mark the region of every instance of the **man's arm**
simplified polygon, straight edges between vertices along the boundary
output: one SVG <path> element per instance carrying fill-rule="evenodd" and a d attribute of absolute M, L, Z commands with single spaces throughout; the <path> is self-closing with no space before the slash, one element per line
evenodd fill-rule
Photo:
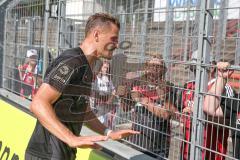
<path fill-rule="evenodd" d="M 209 89 L 207 93 L 213 95 L 206 95 L 204 99 L 204 104 L 203 111 L 208 114 L 206 115 L 212 116 L 223 117 L 224 114 L 223 113 L 222 109 L 220 105 L 222 92 L 223 92 L 225 84 L 226 84 L 225 80 L 221 77 L 218 77 L 211 88 L 212 89 Z"/>
<path fill-rule="evenodd" d="M 116 96 L 116 91 L 114 89 L 111 94 L 111 95 L 107 101 L 108 102 L 106 103 L 111 105 L 112 104 L 114 99 Z"/>
<path fill-rule="evenodd" d="M 177 109 L 171 102 L 165 101 L 163 105 L 165 106 L 158 107 L 160 106 L 156 106 L 156 104 L 149 101 L 149 98 L 145 97 L 141 97 L 139 93 L 135 91 L 133 91 L 132 90 L 131 95 L 134 101 L 139 102 L 149 111 L 155 115 L 155 116 L 160 117 L 164 119 L 169 119 L 176 111 L 177 113 Z"/>
<path fill-rule="evenodd" d="M 209 94 L 212 94 L 210 95 L 206 95 L 204 99 L 204 103 L 203 110 L 208 116 L 212 116 L 223 117 L 224 115 L 223 111 L 220 105 L 221 101 L 221 96 L 224 90 L 226 82 L 226 78 L 227 78 L 234 72 L 226 69 L 231 65 L 227 62 L 218 62 L 217 66 L 218 70 L 218 75 L 216 80 L 213 85 L 208 91 Z"/>
<path fill-rule="evenodd" d="M 108 138 L 104 136 L 77 137 L 79 136 L 74 135 L 68 128 L 63 125 L 57 117 L 53 108 L 52 104 L 60 97 L 61 93 L 51 86 L 49 84 L 43 83 L 39 89 L 33 100 L 31 104 L 30 109 L 35 115 L 42 125 L 47 129 L 54 135 L 67 144 L 71 147 L 94 147 L 94 142 L 98 141 L 105 140 Z"/>
<path fill-rule="evenodd" d="M 19 77 L 21 81 L 23 81 L 22 72 L 22 66 L 20 65 L 19 64 L 18 69 Z"/>
<path fill-rule="evenodd" d="M 148 98 L 141 98 L 141 99 L 140 103 L 143 104 L 144 107 L 148 109 L 147 110 L 154 114 L 155 116 L 160 117 L 164 119 L 169 119 L 176 111 L 177 113 L 177 110 L 175 106 L 170 102 L 164 102 L 163 106 L 160 107 L 155 104 L 151 102 L 149 102 Z"/>
<path fill-rule="evenodd" d="M 94 131 L 100 134 L 104 135 L 105 131 L 108 128 L 105 125 L 100 122 L 95 114 L 96 113 L 93 113 L 91 108 L 90 107 L 89 105 L 87 108 L 87 112 L 86 110 L 87 114 L 85 116 L 85 120 L 84 120 L 87 127 L 88 127 Z"/>

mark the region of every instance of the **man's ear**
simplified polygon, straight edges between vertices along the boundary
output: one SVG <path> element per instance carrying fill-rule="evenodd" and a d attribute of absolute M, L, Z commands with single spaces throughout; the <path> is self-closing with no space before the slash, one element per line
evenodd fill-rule
<path fill-rule="evenodd" d="M 93 36 L 96 43 L 97 42 L 99 41 L 99 32 L 100 34 L 99 30 L 94 30 L 93 32 Z"/>

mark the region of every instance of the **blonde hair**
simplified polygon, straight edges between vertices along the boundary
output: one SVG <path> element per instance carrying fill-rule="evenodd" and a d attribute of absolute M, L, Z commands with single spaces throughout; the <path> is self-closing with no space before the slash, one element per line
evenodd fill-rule
<path fill-rule="evenodd" d="M 162 55 L 153 55 L 150 59 L 146 60 L 145 64 L 145 68 L 149 66 L 148 65 L 156 64 L 157 67 L 158 65 L 160 70 L 161 68 L 164 72 L 165 73 L 167 69 L 164 61 L 162 57 Z"/>

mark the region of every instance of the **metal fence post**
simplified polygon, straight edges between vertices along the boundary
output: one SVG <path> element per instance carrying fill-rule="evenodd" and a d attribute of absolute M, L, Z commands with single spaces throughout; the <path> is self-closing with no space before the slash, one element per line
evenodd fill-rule
<path fill-rule="evenodd" d="M 141 51 L 140 55 L 141 55 L 140 59 L 141 63 L 143 63 L 145 59 L 146 47 L 147 33 L 147 29 L 148 15 L 148 11 L 147 13 L 148 9 L 149 1 L 147 0 L 145 2 L 144 14 L 144 18 L 141 26 L 141 32 L 142 36 L 141 43 Z"/>
<path fill-rule="evenodd" d="M 190 18 L 190 14 L 189 12 L 185 13 L 187 14 L 186 20 L 185 31 L 184 46 L 184 61 L 187 61 L 188 54 L 188 50 L 189 36 L 189 26 Z M 191 6 L 190 0 L 188 0 L 187 3 L 187 10 L 190 10 Z"/>
<path fill-rule="evenodd" d="M 4 49 L 3 51 L 4 44 L 3 46 L 4 40 L 4 24 L 5 18 L 4 20 L 5 15 L 5 11 L 4 6 L 6 5 L 2 4 L 1 5 L 3 6 L 0 6 L 0 17 L 2 17 L 2 20 L 0 22 L 0 31 L 1 29 L 0 36 L 0 64 L 3 64 L 3 57 L 4 59 L 3 54 Z M 1 88 L 3 86 L 2 81 L 3 83 L 2 79 L 3 81 L 3 75 L 2 77 L 3 73 L 3 67 L 5 66 L 1 65 L 0 68 L 0 76 L 1 74 L 0 79 L 0 86 Z"/>
<path fill-rule="evenodd" d="M 119 19 L 121 28 L 120 33 L 119 40 L 120 42 L 124 41 L 126 35 L 124 34 L 126 31 L 126 25 L 125 27 L 126 23 L 126 14 L 125 16 L 126 12 L 125 14 L 126 11 L 124 11 L 123 6 L 119 12 Z M 118 50 L 119 54 L 121 51 Z"/>
<path fill-rule="evenodd" d="M 9 7 L 7 9 L 8 4 L 12 3 L 13 0 L 7 0 L 9 1 L 4 1 L 0 4 L 2 5 L 0 9 L 0 16 L 3 17 L 0 23 L 0 28 L 2 28 L 1 32 L 0 33 L 0 64 L 2 64 L 2 66 L 0 68 L 0 75 L 3 75 L 0 78 L 0 87 L 3 87 L 4 85 L 4 78 L 5 70 L 6 70 L 4 66 L 5 66 L 5 60 L 4 53 L 6 50 L 6 33 L 5 29 L 6 31 L 7 17 L 9 15 L 7 15 Z"/>
<path fill-rule="evenodd" d="M 240 25 L 238 22 L 237 31 L 237 35 L 236 46 L 235 59 L 235 63 L 234 61 L 235 65 L 240 65 Z M 239 19 L 240 17 L 240 11 L 239 13 Z"/>
<path fill-rule="evenodd" d="M 2 87 L 6 86 L 5 85 L 5 78 L 4 77 L 6 73 L 6 68 L 5 67 L 6 61 L 6 57 L 4 57 L 4 53 L 6 50 L 6 35 L 7 35 L 6 31 L 4 32 L 3 41 L 3 58 L 2 67 L 3 65 L 2 70 Z M 4 17 L 4 30 L 6 29 L 7 23 L 8 11 L 7 13 L 8 9 L 7 7 L 6 12 L 6 13 Z"/>
<path fill-rule="evenodd" d="M 27 19 L 29 20 L 28 24 L 27 35 L 27 45 L 31 46 L 33 43 L 33 35 L 34 37 L 33 32 L 33 27 L 34 25 L 33 24 L 34 22 L 32 18 Z"/>
<path fill-rule="evenodd" d="M 213 22 L 213 16 L 212 11 L 208 8 L 213 8 L 214 4 L 214 0 L 210 0 L 206 1 L 201 1 L 200 16 L 199 28 L 198 41 L 198 47 L 197 66 L 195 87 L 194 102 L 194 107 L 192 124 L 191 139 L 191 146 L 190 159 L 202 159 L 202 152 L 201 147 L 203 144 L 203 132 L 204 124 L 201 120 L 205 118 L 204 115 L 202 107 L 203 107 L 203 97 L 202 92 L 207 90 L 208 76 L 206 68 L 202 66 L 202 63 L 206 63 L 209 64 L 210 58 L 210 51 L 211 41 L 208 36 L 211 35 Z"/>
<path fill-rule="evenodd" d="M 60 20 L 61 16 L 60 18 L 61 14 L 61 9 L 60 11 L 61 5 L 61 0 L 59 0 L 57 3 L 58 12 L 57 15 L 57 21 L 58 19 L 57 24 L 57 37 L 55 38 L 57 38 L 55 43 L 56 45 L 56 51 L 57 55 L 55 56 L 58 56 L 59 52 L 59 48 L 60 34 L 59 35 L 60 31 Z"/>
<path fill-rule="evenodd" d="M 66 5 L 64 1 L 65 0 L 59 0 L 57 6 L 58 4 L 58 12 L 57 17 L 58 21 L 57 26 L 57 34 L 58 32 L 56 43 L 57 49 L 56 51 L 57 55 L 55 56 L 58 56 L 61 50 L 61 46 L 63 45 L 63 41 L 62 34 L 63 34 L 61 30 L 62 26 L 62 23 L 63 19 L 62 21 L 63 15 L 62 15 L 64 11 L 65 13 L 65 9 L 63 11 L 63 7 L 65 8 L 65 4 Z"/>
<path fill-rule="evenodd" d="M 60 14 L 59 18 L 60 16 L 59 22 L 60 20 L 59 33 L 59 38 L 58 51 L 58 55 L 65 47 L 65 35 L 64 35 L 66 32 L 66 0 L 59 0 L 61 1 L 60 4 L 59 9 L 60 7 L 61 12 L 58 14 Z"/>
<path fill-rule="evenodd" d="M 14 31 L 13 32 L 15 36 L 14 37 L 14 44 L 15 42 L 14 49 L 14 53 L 13 53 L 16 58 L 16 55 L 18 55 L 18 48 L 17 50 L 18 46 L 17 44 L 18 42 L 18 25 L 19 21 L 18 23 L 17 18 L 15 14 L 14 17 Z M 11 82 L 11 90 L 14 90 L 15 86 L 14 80 L 12 77 Z M 13 64 L 16 64 L 16 59 L 14 59 L 13 62 Z M 14 76 L 14 71 L 11 72 L 12 76 Z"/>
<path fill-rule="evenodd" d="M 47 59 L 49 59 L 48 52 L 48 19 L 50 15 L 49 0 L 46 0 L 45 3 L 45 8 L 44 23 L 44 46 L 43 61 L 43 75 L 44 75 L 48 65 L 49 60 Z"/>
<path fill-rule="evenodd" d="M 172 40 L 173 36 L 172 38 L 173 32 L 173 21 L 174 17 L 173 6 L 171 6 L 170 1 L 167 1 L 167 13 L 165 21 L 165 31 L 164 36 L 165 34 L 164 41 L 164 47 L 163 58 L 166 64 L 166 67 L 169 68 L 169 64 L 168 62 L 170 59 L 170 55 L 172 51 Z M 166 74 L 166 77 L 168 77 L 168 71 Z"/>
<path fill-rule="evenodd" d="M 240 33 L 238 33 L 237 36 L 237 40 L 236 44 L 237 42 L 236 47 L 235 60 L 235 65 L 240 65 Z"/>
<path fill-rule="evenodd" d="M 218 24 L 218 28 L 216 36 L 216 60 L 218 61 L 220 59 L 222 43 L 224 38 L 225 38 L 226 32 L 225 27 L 226 29 L 227 17 L 227 12 L 225 8 L 223 7 L 227 6 L 227 0 L 221 0 L 220 12 Z"/>
<path fill-rule="evenodd" d="M 192 51 L 194 51 L 198 49 L 198 38 L 197 38 L 199 31 L 199 26 L 200 16 L 200 12 L 196 12 L 194 24 L 193 33 L 194 36 L 192 42 Z M 199 10 L 201 5 L 201 1 L 199 0 L 197 1 L 196 10 Z"/>

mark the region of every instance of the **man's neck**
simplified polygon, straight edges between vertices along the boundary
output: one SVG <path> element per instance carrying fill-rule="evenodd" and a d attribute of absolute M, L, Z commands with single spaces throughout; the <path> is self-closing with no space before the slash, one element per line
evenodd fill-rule
<path fill-rule="evenodd" d="M 97 51 L 94 46 L 93 44 L 92 46 L 93 43 L 86 39 L 80 44 L 80 48 L 81 48 L 89 63 L 91 67 L 92 67 L 94 63 L 99 57 L 97 53 Z"/>

